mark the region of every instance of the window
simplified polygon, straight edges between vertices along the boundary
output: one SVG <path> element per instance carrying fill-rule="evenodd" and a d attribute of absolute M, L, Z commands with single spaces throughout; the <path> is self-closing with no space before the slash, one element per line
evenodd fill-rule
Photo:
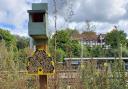
<path fill-rule="evenodd" d="M 32 22 L 43 22 L 44 20 L 43 16 L 44 18 L 44 13 L 33 13 L 32 16 Z"/>

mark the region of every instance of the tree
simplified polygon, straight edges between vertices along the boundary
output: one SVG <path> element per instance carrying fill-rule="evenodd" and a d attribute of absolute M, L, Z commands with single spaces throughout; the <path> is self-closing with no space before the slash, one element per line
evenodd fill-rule
<path fill-rule="evenodd" d="M 63 61 L 63 60 L 65 56 L 65 52 L 61 49 L 57 49 L 56 52 L 56 60 L 59 61 Z"/>
<path fill-rule="evenodd" d="M 127 40 L 126 46 L 128 49 L 128 38 Z"/>
<path fill-rule="evenodd" d="M 29 45 L 29 38 L 25 37 L 21 37 L 17 35 L 15 35 L 16 39 L 16 45 L 18 49 L 22 49 L 28 47 Z"/>
<path fill-rule="evenodd" d="M 60 49 L 64 52 L 66 53 L 63 53 L 67 56 L 65 57 L 75 56 L 76 57 L 80 56 L 80 45 L 78 41 L 74 40 L 71 39 L 72 34 L 77 34 L 78 32 L 78 31 L 70 29 L 64 29 L 66 30 L 61 30 L 56 32 L 50 40 L 50 44 L 49 44 L 50 46 L 50 50 L 52 50 L 54 45 L 55 45 L 55 37 L 56 39 L 56 48 L 60 50 Z"/>
<path fill-rule="evenodd" d="M 127 52 L 128 51 L 123 49 L 127 46 L 127 38 L 126 40 L 127 35 L 124 31 L 120 30 L 118 30 L 115 26 L 115 29 L 108 33 L 107 34 L 105 38 L 106 44 L 111 46 L 111 49 L 108 50 L 107 55 L 108 56 L 113 56 L 117 57 L 122 56 L 126 56 L 128 55 Z M 121 47 L 122 49 L 122 55 L 121 55 L 120 50 L 121 52 Z"/>
<path fill-rule="evenodd" d="M 0 29 L 0 34 L 2 38 L 2 41 L 3 39 L 6 43 L 6 46 L 16 46 L 16 40 L 15 36 L 14 36 L 7 30 Z"/>
<path fill-rule="evenodd" d="M 95 25 L 92 24 L 90 20 L 86 20 L 85 22 L 84 31 L 82 32 L 94 32 L 96 28 Z"/>
<path fill-rule="evenodd" d="M 126 45 L 127 40 L 126 42 L 126 36 L 127 36 L 125 32 L 121 30 L 114 30 L 108 33 L 107 34 L 105 38 L 106 42 L 106 44 L 110 45 L 112 48 L 119 48 L 120 44 L 122 44 L 122 46 Z"/>

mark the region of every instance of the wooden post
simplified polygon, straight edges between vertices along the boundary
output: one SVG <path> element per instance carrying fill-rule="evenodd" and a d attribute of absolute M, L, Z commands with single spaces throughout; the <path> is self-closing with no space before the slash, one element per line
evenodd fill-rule
<path fill-rule="evenodd" d="M 48 89 L 47 86 L 47 75 L 39 75 L 39 79 L 40 89 Z M 42 49 L 47 52 L 47 44 L 44 44 L 40 45 L 36 45 L 36 49 Z"/>
<path fill-rule="evenodd" d="M 47 89 L 47 75 L 39 75 L 39 77 L 40 89 Z"/>

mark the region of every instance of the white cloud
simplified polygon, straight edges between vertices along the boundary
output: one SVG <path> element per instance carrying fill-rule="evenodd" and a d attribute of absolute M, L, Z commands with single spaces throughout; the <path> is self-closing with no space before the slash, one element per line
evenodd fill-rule
<path fill-rule="evenodd" d="M 124 18 L 124 17 L 127 12 L 126 8 L 127 2 L 128 0 L 77 0 L 73 7 L 75 12 L 74 20 L 77 21 L 83 21 L 88 19 L 90 20 L 102 22 L 109 22 L 107 21 L 112 22 L 118 21 L 123 18 Z"/>
<path fill-rule="evenodd" d="M 19 0 L 21 1 L 17 0 L 1 0 L 0 3 L 0 23 L 4 23 L 11 24 L 15 26 L 15 29 L 6 28 L 9 30 L 13 33 L 16 33 L 20 35 L 25 34 L 26 36 L 27 32 L 27 27 L 23 27 L 24 21 L 28 20 L 28 17 L 27 10 L 30 9 L 30 4 L 29 6 L 26 2 L 26 0 Z"/>
<path fill-rule="evenodd" d="M 57 8 L 58 12 L 57 27 L 58 29 L 66 27 L 75 28 L 81 30 L 79 31 L 83 30 L 83 28 L 85 24 L 85 20 L 92 20 L 94 25 L 96 26 L 96 30 L 98 33 L 102 32 L 104 33 L 110 31 L 113 26 L 115 25 L 119 25 L 120 28 L 124 30 L 128 33 L 128 10 L 128 0 L 57 0 Z M 27 34 L 28 15 L 27 10 L 30 10 L 31 8 L 31 3 L 48 2 L 49 4 L 49 32 L 54 32 L 54 21 L 53 8 L 54 10 L 53 4 L 53 0 L 0 0 L 0 23 L 5 23 L 10 24 L 15 26 L 15 29 L 5 28 L 10 30 L 12 33 L 16 34 L 23 35 L 27 36 L 28 32 Z M 65 18 L 67 18 L 70 11 L 69 9 L 72 5 L 73 10 L 75 14 L 71 19 L 71 22 L 67 23 L 65 22 Z"/>
<path fill-rule="evenodd" d="M 119 27 L 122 31 L 123 29 L 125 33 L 126 32 L 128 36 L 128 20 L 120 20 L 118 24 Z"/>

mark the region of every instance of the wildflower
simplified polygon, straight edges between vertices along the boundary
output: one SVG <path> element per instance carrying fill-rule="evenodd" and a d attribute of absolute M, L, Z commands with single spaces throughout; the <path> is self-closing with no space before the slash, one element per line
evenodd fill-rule
<path fill-rule="evenodd" d="M 108 67 L 108 63 L 104 63 L 104 67 Z"/>

